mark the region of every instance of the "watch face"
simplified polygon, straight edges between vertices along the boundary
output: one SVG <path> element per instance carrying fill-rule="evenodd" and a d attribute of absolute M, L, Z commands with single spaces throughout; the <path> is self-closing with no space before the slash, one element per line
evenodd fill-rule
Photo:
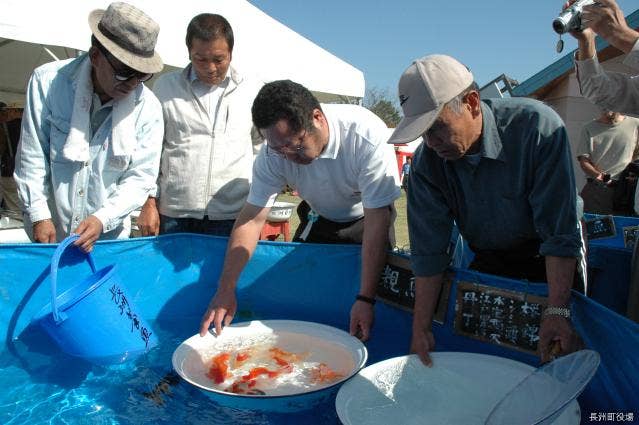
<path fill-rule="evenodd" d="M 543 311 L 543 316 L 555 315 L 567 318 L 571 318 L 571 311 L 569 308 L 555 307 L 548 307 Z"/>

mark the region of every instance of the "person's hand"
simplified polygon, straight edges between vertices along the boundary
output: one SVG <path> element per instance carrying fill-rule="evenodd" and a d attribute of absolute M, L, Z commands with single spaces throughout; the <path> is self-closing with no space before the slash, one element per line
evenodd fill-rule
<path fill-rule="evenodd" d="M 156 236 L 159 234 L 160 222 L 159 213 L 156 204 L 156 198 L 148 198 L 142 208 L 139 216 L 137 220 L 137 224 L 142 236 Z"/>
<path fill-rule="evenodd" d="M 568 354 L 579 349 L 579 339 L 570 321 L 562 316 L 555 315 L 551 315 L 543 318 L 540 325 L 538 350 L 542 363 L 550 361 L 556 357 Z"/>
<path fill-rule="evenodd" d="M 33 226 L 33 233 L 34 241 L 40 243 L 56 243 L 56 230 L 52 220 L 50 219 L 46 219 L 36 222 Z"/>
<path fill-rule="evenodd" d="M 580 31 L 570 31 L 569 34 L 579 41 L 585 43 L 589 41 L 594 41 L 595 37 L 595 33 L 591 29 L 584 24 L 584 29 Z M 570 0 L 565 3 L 562 10 L 566 9 L 573 4 L 576 0 Z M 586 23 L 582 12 L 582 23 Z"/>
<path fill-rule="evenodd" d="M 630 30 L 626 22 L 624 14 L 617 4 L 614 0 L 598 0 L 595 4 L 584 7 L 582 14 L 582 19 L 586 26 L 603 38 L 609 41 L 620 34 Z"/>
<path fill-rule="evenodd" d="M 72 232 L 79 235 L 79 237 L 74 243 L 74 245 L 79 247 L 83 251 L 87 253 L 91 252 L 94 244 L 99 238 L 103 230 L 103 226 L 101 221 L 97 217 L 90 215 L 78 225 L 78 227 Z"/>
<path fill-rule="evenodd" d="M 370 332 L 374 319 L 374 306 L 369 303 L 361 301 L 355 301 L 351 309 L 350 316 L 350 334 L 357 337 L 362 341 L 367 341 L 369 338 Z"/>
<path fill-rule="evenodd" d="M 410 352 L 418 355 L 423 364 L 429 367 L 432 366 L 432 360 L 428 353 L 434 350 L 435 346 L 435 341 L 434 336 L 430 327 L 426 327 L 413 324 L 413 331 Z"/>
<path fill-rule="evenodd" d="M 234 288 L 230 288 L 219 286 L 215 295 L 210 302 L 207 310 L 202 319 L 200 327 L 200 336 L 205 337 L 212 322 L 215 327 L 216 334 L 220 335 L 222 331 L 222 322 L 226 327 L 230 324 L 237 310 L 237 302 Z"/>

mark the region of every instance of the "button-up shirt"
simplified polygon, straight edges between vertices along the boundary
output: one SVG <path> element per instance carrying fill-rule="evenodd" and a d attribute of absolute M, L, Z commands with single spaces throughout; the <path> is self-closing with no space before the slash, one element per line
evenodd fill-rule
<path fill-rule="evenodd" d="M 478 157 L 467 156 L 454 161 L 444 160 L 423 143 L 415 152 L 409 176 L 408 212 L 412 270 L 416 276 L 431 276 L 443 272 L 450 260 L 448 249 L 454 219 L 461 233 L 473 247 L 483 250 L 501 250 L 516 249 L 531 240 L 541 240 L 540 255 L 577 258 L 580 254 L 581 240 L 577 221 L 575 183 L 567 134 L 562 121 L 551 108 L 531 99 L 492 99 L 483 101 L 481 105 L 483 124 Z"/>
<path fill-rule="evenodd" d="M 130 155 L 114 157 L 111 145 L 112 115 L 110 106 L 106 104 L 94 110 L 91 117 L 97 127 L 92 130 L 93 135 L 87 135 L 90 160 L 82 162 L 69 160 L 63 156 L 62 151 L 69 133 L 79 69 L 88 56 L 84 55 L 76 59 L 49 63 L 36 69 L 29 82 L 21 136 L 21 142 L 16 163 L 15 176 L 20 196 L 25 206 L 26 230 L 30 230 L 30 222 L 52 218 L 55 225 L 58 239 L 62 239 L 75 229 L 79 223 L 90 215 L 96 216 L 103 224 L 104 238 L 128 237 L 129 214 L 144 203 L 150 190 L 154 189 L 158 171 L 162 142 L 163 123 L 160 104 L 152 93 L 141 83 L 130 95 L 137 99 L 132 113 L 135 117 L 135 133 L 128 142 L 136 144 Z"/>

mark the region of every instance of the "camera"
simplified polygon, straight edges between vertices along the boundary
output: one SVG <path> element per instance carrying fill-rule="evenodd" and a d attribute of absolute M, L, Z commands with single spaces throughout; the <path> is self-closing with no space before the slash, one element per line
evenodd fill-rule
<path fill-rule="evenodd" d="M 596 0 L 578 0 L 561 12 L 558 17 L 555 18 L 552 23 L 554 31 L 559 34 L 563 34 L 570 31 L 578 30 L 583 30 L 581 17 L 583 8 L 585 6 L 596 4 Z"/>

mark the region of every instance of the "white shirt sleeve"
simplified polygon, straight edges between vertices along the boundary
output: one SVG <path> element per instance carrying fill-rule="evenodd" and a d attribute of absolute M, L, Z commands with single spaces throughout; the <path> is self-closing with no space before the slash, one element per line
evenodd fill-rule
<path fill-rule="evenodd" d="M 290 166 L 285 159 L 272 155 L 267 155 L 267 149 L 265 148 L 260 150 L 253 164 L 252 180 L 247 202 L 258 207 L 272 207 L 278 194 L 284 187 L 287 183 L 286 179 L 282 171 L 285 167 Z"/>
<path fill-rule="evenodd" d="M 610 72 L 603 69 L 596 56 L 592 58 L 580 61 L 575 58 L 575 63 L 577 75 L 582 95 L 598 106 L 605 109 L 633 115 L 639 114 L 639 74 L 632 75 L 616 72 Z M 639 66 L 639 51 L 636 43 L 634 49 L 628 54 L 627 61 L 635 63 Z"/>
<path fill-rule="evenodd" d="M 380 208 L 391 204 L 401 195 L 399 173 L 395 153 L 392 145 L 389 145 L 383 141 L 375 146 L 371 145 L 366 146 L 370 151 L 359 157 L 361 170 L 358 178 L 358 182 L 361 193 L 362 203 L 364 208 Z"/>

